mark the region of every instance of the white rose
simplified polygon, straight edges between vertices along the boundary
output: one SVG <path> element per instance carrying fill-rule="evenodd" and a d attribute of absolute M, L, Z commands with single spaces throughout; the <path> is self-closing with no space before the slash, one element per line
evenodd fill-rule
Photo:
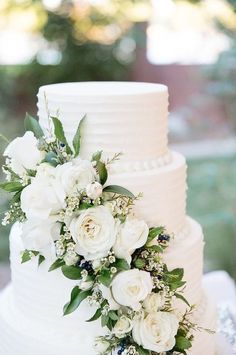
<path fill-rule="evenodd" d="M 93 167 L 91 162 L 87 160 L 83 160 L 79 158 L 75 159 L 62 165 L 58 165 L 56 168 L 56 178 L 62 187 L 67 196 L 71 195 L 78 191 L 85 190 L 86 186 L 91 183 L 95 180 L 95 171 Z"/>
<path fill-rule="evenodd" d="M 125 223 L 121 225 L 114 248 L 115 255 L 119 258 L 125 259 L 130 265 L 131 261 L 131 256 L 135 250 L 143 246 L 146 242 L 148 237 L 149 229 L 147 225 L 144 221 L 133 218 L 128 218 Z"/>
<path fill-rule="evenodd" d="M 42 179 L 39 177 L 35 177 L 30 185 L 24 188 L 21 194 L 21 207 L 23 211 L 28 219 L 38 219 L 45 220 L 49 218 L 49 216 L 56 215 L 61 209 L 65 207 L 64 195 L 58 196 L 57 192 L 58 186 L 57 189 L 54 185 L 54 179 Z"/>
<path fill-rule="evenodd" d="M 160 310 L 165 304 L 166 299 L 165 298 L 164 294 L 161 292 L 157 293 L 150 293 L 144 301 L 143 305 L 145 309 L 148 313 L 154 313 Z"/>
<path fill-rule="evenodd" d="M 86 188 L 86 193 L 88 197 L 94 200 L 101 196 L 103 189 L 102 185 L 98 182 L 95 182 L 88 184 Z"/>
<path fill-rule="evenodd" d="M 115 325 L 113 329 L 113 333 L 114 333 L 116 337 L 121 338 L 123 337 L 132 330 L 133 326 L 132 322 L 129 318 L 124 315 L 122 315 L 118 320 Z"/>
<path fill-rule="evenodd" d="M 110 343 L 104 339 L 102 338 L 97 338 L 95 341 L 94 345 L 94 349 L 98 354 L 102 354 L 107 351 L 110 345 Z"/>
<path fill-rule="evenodd" d="M 120 306 L 114 299 L 111 292 L 111 289 L 100 283 L 99 288 L 102 294 L 103 298 L 107 300 L 109 304 L 110 309 L 113 310 L 117 310 L 121 307 Z"/>
<path fill-rule="evenodd" d="M 26 222 L 23 224 L 21 238 L 25 249 L 38 251 L 42 252 L 54 245 L 54 240 L 58 239 L 60 234 L 60 224 L 56 223 L 50 223 L 50 221 L 38 223 L 32 220 Z"/>
<path fill-rule="evenodd" d="M 136 343 L 151 351 L 158 353 L 166 352 L 170 350 L 174 347 L 175 343 L 175 336 L 179 327 L 179 323 L 177 317 L 173 314 L 169 312 L 157 312 L 155 313 L 149 314 L 144 318 L 135 321 L 132 333 L 134 339 Z"/>
<path fill-rule="evenodd" d="M 37 140 L 32 132 L 27 131 L 24 135 L 13 140 L 7 147 L 3 155 L 10 158 L 10 166 L 15 173 L 21 176 L 24 175 L 25 169 L 35 170 L 37 166 L 44 157 L 45 153 L 38 150 L 37 145 Z"/>
<path fill-rule="evenodd" d="M 122 272 L 117 275 L 112 282 L 111 287 L 113 296 L 116 302 L 121 305 L 130 307 L 134 310 L 140 310 L 141 306 L 140 302 L 143 301 L 152 290 L 153 284 L 150 274 L 147 272 L 136 269 L 126 271 Z"/>
<path fill-rule="evenodd" d="M 105 257 L 110 249 L 114 245 L 117 233 L 117 223 L 111 214 L 108 209 L 103 206 L 96 207 L 90 208 L 81 213 L 78 217 L 73 218 L 69 226 L 72 237 L 76 244 L 76 250 L 78 254 L 83 256 L 87 260 L 93 260 L 98 258 Z"/>

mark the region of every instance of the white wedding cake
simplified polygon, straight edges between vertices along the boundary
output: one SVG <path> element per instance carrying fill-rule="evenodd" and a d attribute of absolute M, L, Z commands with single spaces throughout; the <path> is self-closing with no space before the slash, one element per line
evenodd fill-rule
<path fill-rule="evenodd" d="M 184 294 L 190 303 L 197 305 L 193 318 L 199 326 L 214 330 L 216 319 L 214 307 L 205 294 L 202 285 L 203 263 L 203 249 L 204 243 L 202 229 L 196 221 L 186 215 L 186 160 L 181 154 L 169 150 L 167 141 L 168 89 L 163 85 L 147 83 L 112 82 L 86 82 L 84 83 L 69 83 L 44 86 L 39 89 L 38 98 L 38 111 L 39 121 L 44 131 L 50 130 L 49 114 L 60 118 L 67 138 L 70 145 L 80 119 L 85 115 L 80 154 L 82 158 L 89 159 L 95 151 L 102 150 L 106 158 L 111 158 L 117 151 L 122 153 L 121 158 L 110 166 L 108 184 L 124 186 L 135 194 L 142 193 L 142 197 L 135 203 L 134 211 L 137 216 L 145 219 L 149 227 L 157 225 L 165 226 L 168 232 L 175 236 L 163 256 L 170 269 L 179 267 L 184 268 L 184 278 L 187 284 Z M 16 223 L 12 229 L 10 237 L 10 246 L 12 282 L 0 295 L 0 355 L 92 355 L 96 353 L 93 347 L 94 338 L 105 333 L 99 321 L 89 323 L 85 321 L 95 313 L 84 301 L 74 313 L 63 317 L 62 312 L 63 306 L 68 300 L 75 281 L 65 278 L 59 270 L 47 272 L 54 260 L 50 249 L 45 255 L 46 259 L 39 267 L 36 258 L 22 265 L 20 254 L 25 249 L 22 243 L 22 224 Z M 215 355 L 215 336 L 204 331 L 197 331 L 192 348 L 186 353 L 190 355 Z"/>

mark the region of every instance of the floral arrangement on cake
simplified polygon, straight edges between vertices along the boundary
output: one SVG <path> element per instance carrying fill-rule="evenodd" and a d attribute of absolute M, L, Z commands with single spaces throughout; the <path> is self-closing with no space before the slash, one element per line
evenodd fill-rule
<path fill-rule="evenodd" d="M 37 120 L 26 114 L 25 124 L 26 132 L 23 137 L 16 138 L 7 147 L 4 153 L 6 160 L 3 170 L 6 175 L 6 181 L 0 184 L 0 188 L 13 194 L 9 208 L 3 220 L 3 225 L 17 221 L 23 222 L 22 237 L 25 249 L 22 253 L 22 263 L 37 257 L 39 265 L 47 258 L 46 250 L 50 249 L 54 255 L 55 262 L 50 266 L 49 272 L 59 268 L 65 277 L 74 280 L 75 284 L 68 302 L 64 307 L 64 315 L 73 313 L 85 299 L 89 305 L 96 307 L 96 312 L 88 322 L 100 320 L 102 327 L 107 327 L 107 334 L 95 339 L 95 350 L 98 354 L 139 355 L 186 353 L 192 346 L 194 332 L 198 327 L 190 320 L 193 308 L 183 296 L 184 272 L 181 268 L 170 270 L 163 260 L 163 253 L 172 238 L 162 226 L 148 226 L 145 221 L 136 218 L 133 214 L 132 207 L 138 197 L 123 187 L 107 184 L 109 165 L 119 158 L 119 154 L 104 162 L 101 151 L 95 153 L 90 160 L 84 160 L 79 156 L 81 135 L 82 119 L 75 134 L 72 146 L 68 144 L 61 121 L 56 117 L 50 117 L 51 129 L 45 134 Z M 185 313 L 181 314 L 175 310 L 176 297 L 186 303 Z"/>

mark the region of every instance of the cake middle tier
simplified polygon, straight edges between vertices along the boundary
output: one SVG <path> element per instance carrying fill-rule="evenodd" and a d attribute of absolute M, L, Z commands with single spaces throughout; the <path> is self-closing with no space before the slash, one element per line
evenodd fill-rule
<path fill-rule="evenodd" d="M 185 158 L 179 153 L 173 152 L 172 154 L 171 163 L 162 166 L 157 168 L 152 168 L 141 170 L 126 172 L 115 169 L 115 172 L 110 174 L 108 184 L 116 185 L 120 185 L 128 189 L 137 196 L 140 192 L 143 196 L 137 201 L 135 203 L 134 211 L 139 218 L 143 219 L 148 223 L 150 227 L 161 225 L 165 227 L 171 233 L 177 233 L 181 232 L 185 225 L 186 221 L 186 172 L 187 168 Z"/>

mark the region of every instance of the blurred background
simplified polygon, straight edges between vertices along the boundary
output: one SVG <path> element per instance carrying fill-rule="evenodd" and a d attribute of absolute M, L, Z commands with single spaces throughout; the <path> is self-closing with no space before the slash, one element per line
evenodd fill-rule
<path fill-rule="evenodd" d="M 14 0 L 0 0 L 0 133 L 11 139 L 22 132 L 22 121 L 26 111 L 36 115 L 36 94 L 39 86 L 43 84 L 70 81 L 101 80 L 123 80 L 161 82 L 168 85 L 170 93 L 170 132 L 169 137 L 172 147 L 186 154 L 188 162 L 188 213 L 198 220 L 203 226 L 206 240 L 205 257 L 205 271 L 220 269 L 227 270 L 236 280 L 236 258 L 235 254 L 236 236 L 236 42 L 236 0 L 149 0 Z M 0 262 L 8 261 L 8 229 L 0 226 Z M 7 203 L 5 196 L 0 194 L 0 213 L 6 209 Z M 0 146 L 1 154 L 6 143 L 1 140 Z"/>

